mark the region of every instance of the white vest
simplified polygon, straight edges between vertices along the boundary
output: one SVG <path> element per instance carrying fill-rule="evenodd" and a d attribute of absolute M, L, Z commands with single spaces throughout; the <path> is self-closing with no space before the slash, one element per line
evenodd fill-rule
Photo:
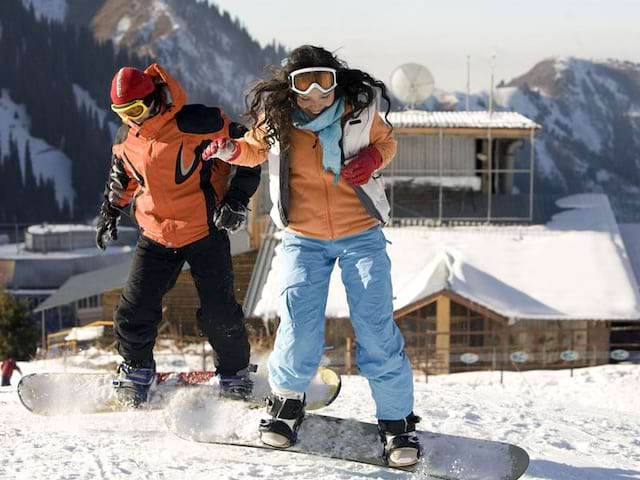
<path fill-rule="evenodd" d="M 287 162 L 286 166 L 281 161 L 279 144 L 276 143 L 271 149 L 268 156 L 269 168 L 269 184 L 270 196 L 273 204 L 270 215 L 276 226 L 282 229 L 288 225 L 287 213 L 289 208 L 286 203 L 289 197 L 288 193 L 288 159 L 282 161 Z M 344 166 L 361 150 L 370 145 L 370 131 L 375 117 L 378 113 L 376 102 L 368 106 L 358 116 L 350 118 L 343 127 L 342 146 L 343 155 L 345 159 Z M 365 185 L 353 187 L 358 197 L 369 214 L 383 223 L 389 221 L 390 207 L 385 191 L 383 175 L 377 170 Z M 282 195 L 285 188 L 287 195 Z M 287 200 L 282 202 L 283 197 Z M 281 171 L 286 167 L 285 171 Z"/>

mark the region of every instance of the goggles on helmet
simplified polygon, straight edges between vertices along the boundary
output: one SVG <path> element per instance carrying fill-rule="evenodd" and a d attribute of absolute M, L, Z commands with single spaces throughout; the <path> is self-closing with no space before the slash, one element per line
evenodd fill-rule
<path fill-rule="evenodd" d="M 125 121 L 128 119 L 136 121 L 143 117 L 147 112 L 149 110 L 149 106 L 146 104 L 144 99 L 139 99 L 120 105 L 111 104 L 111 108 L 115 113 L 119 115 L 122 120 Z"/>
<path fill-rule="evenodd" d="M 337 77 L 335 69 L 326 67 L 311 67 L 295 70 L 289 74 L 289 81 L 290 89 L 298 94 L 307 95 L 314 87 L 323 93 L 328 93 L 335 89 L 337 85 Z"/>

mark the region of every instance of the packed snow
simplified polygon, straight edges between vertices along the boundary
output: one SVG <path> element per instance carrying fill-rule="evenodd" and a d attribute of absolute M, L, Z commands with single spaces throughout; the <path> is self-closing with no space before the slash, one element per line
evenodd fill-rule
<path fill-rule="evenodd" d="M 416 412 L 423 417 L 421 429 L 456 435 L 514 443 L 526 449 L 531 457 L 531 464 L 523 479 L 584 480 L 623 480 L 640 479 L 640 412 L 637 407 L 637 396 L 640 389 L 640 365 L 607 365 L 578 370 L 514 372 L 474 372 L 415 379 Z M 210 479 L 378 479 L 395 480 L 426 477 L 370 466 L 282 452 L 195 443 L 179 439 L 168 431 L 163 415 L 178 415 L 170 410 L 47 417 L 32 415 L 19 402 L 15 388 L 21 374 L 14 372 L 13 386 L 0 388 L 0 421 L 3 425 L 1 439 L 0 479 L 171 479 L 175 478 Z M 373 422 L 374 406 L 365 380 L 357 376 L 346 376 L 340 397 L 323 413 Z M 24 373 L 55 371 L 112 371 L 120 358 L 93 350 L 72 357 L 18 363 Z M 159 370 L 201 369 L 204 363 L 198 347 L 187 355 L 161 351 L 156 354 Z M 204 366 L 212 366 L 209 355 Z"/>

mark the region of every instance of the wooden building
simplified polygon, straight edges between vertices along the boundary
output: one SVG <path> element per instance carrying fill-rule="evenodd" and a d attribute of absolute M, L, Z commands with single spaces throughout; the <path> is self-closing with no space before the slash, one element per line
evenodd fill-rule
<path fill-rule="evenodd" d="M 489 225 L 434 227 L 385 227 L 394 285 L 394 316 L 405 338 L 407 352 L 417 372 L 436 374 L 478 369 L 501 369 L 564 368 L 608 363 L 612 351 L 625 347 L 613 340 L 612 330 L 623 322 L 640 333 L 640 292 L 606 195 L 591 194 L 565 198 L 558 206 L 561 212 L 545 225 Z M 337 267 L 330 283 L 326 334 L 327 354 L 333 364 L 347 372 L 355 372 L 355 340 L 348 321 L 349 311 Z M 253 315 L 277 321 L 279 298 L 279 249 L 276 248 L 270 271 Z"/>

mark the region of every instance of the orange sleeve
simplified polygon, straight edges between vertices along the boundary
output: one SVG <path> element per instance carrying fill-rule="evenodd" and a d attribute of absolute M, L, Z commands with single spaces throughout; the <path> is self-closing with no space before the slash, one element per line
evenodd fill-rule
<path fill-rule="evenodd" d="M 380 152 L 382 156 L 382 164 L 380 168 L 381 169 L 387 166 L 395 156 L 397 148 L 397 142 L 393 136 L 391 127 L 386 123 L 380 115 L 377 112 L 370 131 L 370 146 L 376 147 Z"/>
<path fill-rule="evenodd" d="M 251 129 L 240 139 L 236 140 L 240 149 L 240 155 L 231 163 L 235 165 L 250 167 L 254 167 L 263 163 L 267 160 L 270 147 L 265 139 L 266 135 L 266 129 L 264 125 L 260 127 Z"/>

